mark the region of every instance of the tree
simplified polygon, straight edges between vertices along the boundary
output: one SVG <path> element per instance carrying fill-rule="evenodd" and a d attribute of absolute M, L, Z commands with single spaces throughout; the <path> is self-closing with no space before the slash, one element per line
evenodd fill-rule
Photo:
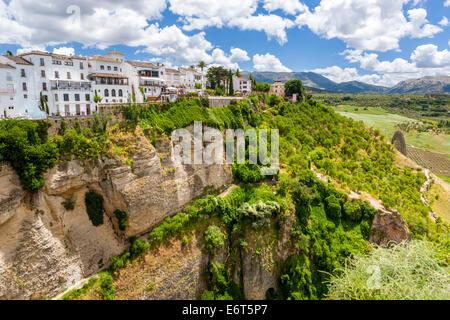
<path fill-rule="evenodd" d="M 226 237 L 219 227 L 215 226 L 209 226 L 207 230 L 205 232 L 205 250 L 210 254 L 214 254 L 214 253 L 218 248 L 223 246 L 224 245 L 224 241 Z"/>
<path fill-rule="evenodd" d="M 203 61 L 200 61 L 197 66 L 197 67 L 201 68 L 201 69 L 203 73 L 204 68 L 208 65 Z"/>
<path fill-rule="evenodd" d="M 230 69 L 229 71 L 229 94 L 230 96 L 234 95 L 234 90 L 233 77 L 233 73 Z"/>
<path fill-rule="evenodd" d="M 226 83 L 229 77 L 229 71 L 220 66 L 221 67 L 212 67 L 208 70 L 207 77 L 210 87 L 210 88 L 214 90 L 222 84 Z"/>
<path fill-rule="evenodd" d="M 241 77 L 241 74 L 239 68 L 238 68 L 235 74 L 237 77 Z"/>
<path fill-rule="evenodd" d="M 302 84 L 302 81 L 297 79 L 292 79 L 294 80 L 290 80 L 285 83 L 285 95 L 288 97 L 290 97 L 296 94 L 300 97 L 305 97 L 305 89 Z"/>
<path fill-rule="evenodd" d="M 13 56 L 12 52 L 9 50 L 8 50 L 6 54 L 9 56 Z"/>

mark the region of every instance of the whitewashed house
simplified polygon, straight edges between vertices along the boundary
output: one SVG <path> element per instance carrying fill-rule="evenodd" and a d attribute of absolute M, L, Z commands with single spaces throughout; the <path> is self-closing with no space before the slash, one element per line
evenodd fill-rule
<path fill-rule="evenodd" d="M 134 61 L 126 61 L 124 68 L 124 75 L 128 77 L 132 90 L 136 97 L 136 102 L 140 103 L 150 101 L 164 101 L 167 99 L 166 94 L 166 80 L 164 79 L 165 75 L 165 67 L 146 62 Z M 138 88 L 142 88 L 144 96 L 142 94 L 141 89 Z"/>
<path fill-rule="evenodd" d="M 0 63 L 7 66 L 2 67 L 2 74 L 0 81 L 0 91 L 6 92 L 2 94 L 1 117 L 7 117 L 30 118 L 45 118 L 46 115 L 39 109 L 40 103 L 40 93 L 37 87 L 34 70 L 34 66 L 32 62 L 22 57 L 18 56 L 5 55 L 0 57 Z"/>
<path fill-rule="evenodd" d="M 116 51 L 114 51 L 103 56 L 97 55 L 88 57 L 89 71 L 88 78 L 92 81 L 94 94 L 96 90 L 98 96 L 102 99 L 101 104 L 118 104 L 127 102 L 131 96 L 132 92 L 128 77 L 124 75 L 125 61 L 125 55 Z"/>
<path fill-rule="evenodd" d="M 92 84 L 88 77 L 88 65 L 86 57 L 74 56 L 68 56 L 36 51 L 33 51 L 20 56 L 34 64 L 34 69 L 33 67 L 36 95 L 40 98 L 41 93 L 47 102 L 50 116 L 77 116 L 88 115 L 92 113 Z"/>
<path fill-rule="evenodd" d="M 250 94 L 252 89 L 251 82 L 250 80 L 246 79 L 241 77 L 233 76 L 233 87 L 236 94 L 243 95 L 245 96 Z"/>

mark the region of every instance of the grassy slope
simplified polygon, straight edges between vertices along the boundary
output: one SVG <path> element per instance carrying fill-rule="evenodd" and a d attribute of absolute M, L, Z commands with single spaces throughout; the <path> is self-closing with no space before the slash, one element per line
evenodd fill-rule
<path fill-rule="evenodd" d="M 391 138 L 396 130 L 396 125 L 402 123 L 417 122 L 417 120 L 399 115 L 390 113 L 381 108 L 368 108 L 368 110 L 352 106 L 340 106 L 335 108 L 336 111 L 342 115 L 346 116 L 358 121 L 362 121 L 368 125 L 380 130 L 387 138 Z M 407 144 L 420 148 L 430 149 L 442 153 L 450 154 L 450 135 L 436 135 L 428 133 L 416 133 L 412 132 L 410 133 L 406 133 L 406 138 Z"/>

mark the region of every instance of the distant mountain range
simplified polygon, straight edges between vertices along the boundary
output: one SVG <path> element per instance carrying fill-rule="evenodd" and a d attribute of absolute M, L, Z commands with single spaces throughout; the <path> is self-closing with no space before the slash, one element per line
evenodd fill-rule
<path fill-rule="evenodd" d="M 293 79 L 300 79 L 306 87 L 314 91 L 319 91 L 353 93 L 376 93 L 399 94 L 419 94 L 442 93 L 450 93 L 450 76 L 429 77 L 413 80 L 404 81 L 391 88 L 373 85 L 357 81 L 337 83 L 319 74 L 310 72 L 241 72 L 244 77 L 248 77 L 250 74 L 259 82 L 273 83 L 276 79 L 284 82 Z"/>

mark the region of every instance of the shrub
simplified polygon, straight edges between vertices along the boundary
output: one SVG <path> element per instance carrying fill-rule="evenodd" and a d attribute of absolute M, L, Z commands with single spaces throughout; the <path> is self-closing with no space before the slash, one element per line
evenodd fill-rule
<path fill-rule="evenodd" d="M 341 206 L 339 200 L 333 195 L 331 195 L 325 199 L 326 205 L 326 210 L 327 216 L 331 219 L 338 222 L 341 217 Z"/>
<path fill-rule="evenodd" d="M 116 290 L 113 286 L 113 279 L 112 275 L 108 273 L 105 273 L 101 275 L 100 282 L 100 289 L 99 293 L 103 300 L 114 300 L 115 296 Z"/>
<path fill-rule="evenodd" d="M 329 298 L 336 300 L 351 300 L 355 299 L 370 300 L 450 300 L 448 289 L 450 285 L 449 273 L 450 269 L 448 264 L 449 254 L 448 248 L 439 247 L 435 244 L 424 241 L 413 241 L 409 243 L 404 242 L 391 248 L 376 247 L 367 255 L 359 255 L 349 260 L 344 269 L 338 270 L 338 275 L 332 277 L 329 283 Z"/>
<path fill-rule="evenodd" d="M 118 219 L 119 229 L 123 231 L 124 230 L 125 230 L 128 225 L 127 218 L 127 213 L 119 210 L 115 210 L 114 213 L 117 219 Z"/>
<path fill-rule="evenodd" d="M 130 239 L 131 244 L 130 248 L 129 252 L 130 251 L 131 258 L 135 258 L 140 256 L 144 254 L 150 248 L 150 244 L 145 240 L 140 240 L 133 237 L 133 238 Z"/>
<path fill-rule="evenodd" d="M 85 194 L 85 201 L 87 213 L 89 217 L 89 218 L 94 226 L 98 226 L 103 224 L 103 197 L 95 192 L 91 190 Z"/>
<path fill-rule="evenodd" d="M 205 236 L 205 245 L 204 245 L 206 252 L 210 254 L 214 254 L 217 249 L 223 246 L 224 246 L 224 241 L 226 237 L 219 227 L 215 226 L 209 226 L 205 233 L 204 238 Z"/>
<path fill-rule="evenodd" d="M 252 205 L 245 203 L 242 207 L 238 209 L 238 215 L 245 219 L 248 219 L 251 223 L 253 229 L 258 229 L 269 226 L 273 216 L 281 212 L 281 206 L 277 202 L 269 201 L 265 204 L 262 200 L 257 203 Z"/>
<path fill-rule="evenodd" d="M 75 200 L 73 198 L 69 198 L 67 199 L 66 199 L 61 203 L 66 210 L 70 211 L 74 210 L 75 206 Z"/>

